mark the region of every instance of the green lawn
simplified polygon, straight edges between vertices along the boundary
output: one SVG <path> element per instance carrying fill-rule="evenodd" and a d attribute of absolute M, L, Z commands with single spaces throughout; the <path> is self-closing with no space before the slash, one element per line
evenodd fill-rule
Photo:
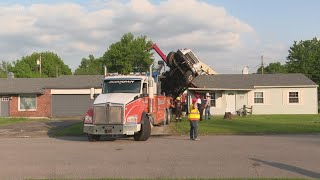
<path fill-rule="evenodd" d="M 221 116 L 215 116 L 208 120 L 204 120 L 199 122 L 199 134 L 204 135 L 232 134 L 287 134 L 310 133 L 320 133 L 320 114 L 316 115 L 257 115 L 242 117 L 236 116 L 231 120 L 226 120 Z M 172 129 L 179 134 L 188 134 L 190 126 L 189 122 L 185 118 L 182 123 L 172 123 L 171 126 Z"/>
<path fill-rule="evenodd" d="M 78 123 L 68 127 L 69 128 L 60 129 L 52 133 L 54 134 L 51 135 L 56 136 L 77 136 L 84 135 L 83 130 L 83 123 L 81 122 L 82 123 Z"/>
<path fill-rule="evenodd" d="M 20 122 L 30 121 L 28 120 L 30 119 L 22 118 L 0 118 L 0 126 L 6 125 L 13 124 Z"/>
<path fill-rule="evenodd" d="M 222 116 L 213 116 L 210 120 L 206 121 L 204 120 L 199 122 L 199 135 L 237 135 L 246 134 L 250 135 L 259 134 L 290 134 L 313 133 L 320 133 L 320 115 L 255 115 L 253 116 L 239 117 L 235 117 L 231 120 L 224 120 Z M 83 124 L 79 123 L 64 129 L 56 131 L 53 135 L 60 136 L 74 136 L 83 135 Z M 188 135 L 190 126 L 188 121 L 185 117 L 180 123 L 171 122 L 170 127 L 174 133 L 179 135 L 183 134 Z"/>

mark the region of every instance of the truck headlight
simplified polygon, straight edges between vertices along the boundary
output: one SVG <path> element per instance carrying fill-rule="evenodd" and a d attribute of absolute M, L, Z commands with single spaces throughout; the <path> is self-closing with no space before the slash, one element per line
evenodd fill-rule
<path fill-rule="evenodd" d="M 92 117 L 87 115 L 86 117 L 85 115 L 84 123 L 92 123 Z"/>
<path fill-rule="evenodd" d="M 135 116 L 130 116 L 128 117 L 126 122 L 129 123 L 137 123 L 138 117 L 137 115 L 133 115 Z"/>

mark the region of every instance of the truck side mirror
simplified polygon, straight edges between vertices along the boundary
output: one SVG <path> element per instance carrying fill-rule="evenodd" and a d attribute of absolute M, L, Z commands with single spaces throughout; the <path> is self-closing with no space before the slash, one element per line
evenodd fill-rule
<path fill-rule="evenodd" d="M 147 96 L 147 83 L 143 83 L 142 92 L 143 96 Z"/>
<path fill-rule="evenodd" d="M 104 92 L 103 83 L 101 83 L 100 86 L 102 90 L 101 92 L 103 95 Z"/>

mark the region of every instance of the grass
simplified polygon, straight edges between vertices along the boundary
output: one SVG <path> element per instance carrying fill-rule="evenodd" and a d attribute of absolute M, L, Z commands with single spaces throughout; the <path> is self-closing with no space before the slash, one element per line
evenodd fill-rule
<path fill-rule="evenodd" d="M 235 117 L 231 120 L 226 120 L 221 116 L 216 116 L 207 121 L 205 120 L 199 122 L 199 134 L 204 135 L 215 135 L 224 134 L 228 135 L 253 134 L 291 134 L 314 133 L 320 133 L 320 115 L 252 115 L 254 116 L 238 117 L 240 116 Z M 171 128 L 178 134 L 188 134 L 190 126 L 188 120 L 183 118 L 183 122 L 179 123 L 172 123 Z"/>
<path fill-rule="evenodd" d="M 30 121 L 30 119 L 24 118 L 0 118 L 0 126 L 9 125 L 9 124 L 13 124 L 17 123 L 22 122 Z"/>
<path fill-rule="evenodd" d="M 199 135 L 248 135 L 271 134 L 299 134 L 316 133 L 320 133 L 320 115 L 252 115 L 254 116 L 239 117 L 235 117 L 231 120 L 224 120 L 222 116 L 217 116 L 211 117 L 211 119 L 207 121 L 205 120 L 199 122 Z M 58 136 L 74 136 L 83 135 L 83 124 L 79 123 L 64 129 L 58 130 L 52 134 Z M 185 117 L 181 123 L 171 123 L 169 127 L 173 130 L 174 134 L 181 135 L 188 135 L 190 126 L 188 121 Z"/>
<path fill-rule="evenodd" d="M 55 136 L 79 136 L 84 135 L 83 130 L 83 123 L 81 122 L 82 123 L 78 123 L 63 129 L 59 129 L 53 132 L 52 135 Z"/>

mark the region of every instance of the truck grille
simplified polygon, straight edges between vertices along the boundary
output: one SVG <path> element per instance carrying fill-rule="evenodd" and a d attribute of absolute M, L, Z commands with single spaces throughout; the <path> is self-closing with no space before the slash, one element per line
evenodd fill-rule
<path fill-rule="evenodd" d="M 199 61 L 196 57 L 192 52 L 191 50 L 190 52 L 186 53 L 185 56 L 188 60 L 192 62 L 192 64 L 197 64 Z"/>
<path fill-rule="evenodd" d="M 105 106 L 95 106 L 94 109 L 94 124 L 98 124 L 96 125 L 103 124 L 123 124 L 123 120 L 124 114 L 123 109 L 124 109 L 122 105 L 114 104 L 110 104 L 110 103 Z"/>

